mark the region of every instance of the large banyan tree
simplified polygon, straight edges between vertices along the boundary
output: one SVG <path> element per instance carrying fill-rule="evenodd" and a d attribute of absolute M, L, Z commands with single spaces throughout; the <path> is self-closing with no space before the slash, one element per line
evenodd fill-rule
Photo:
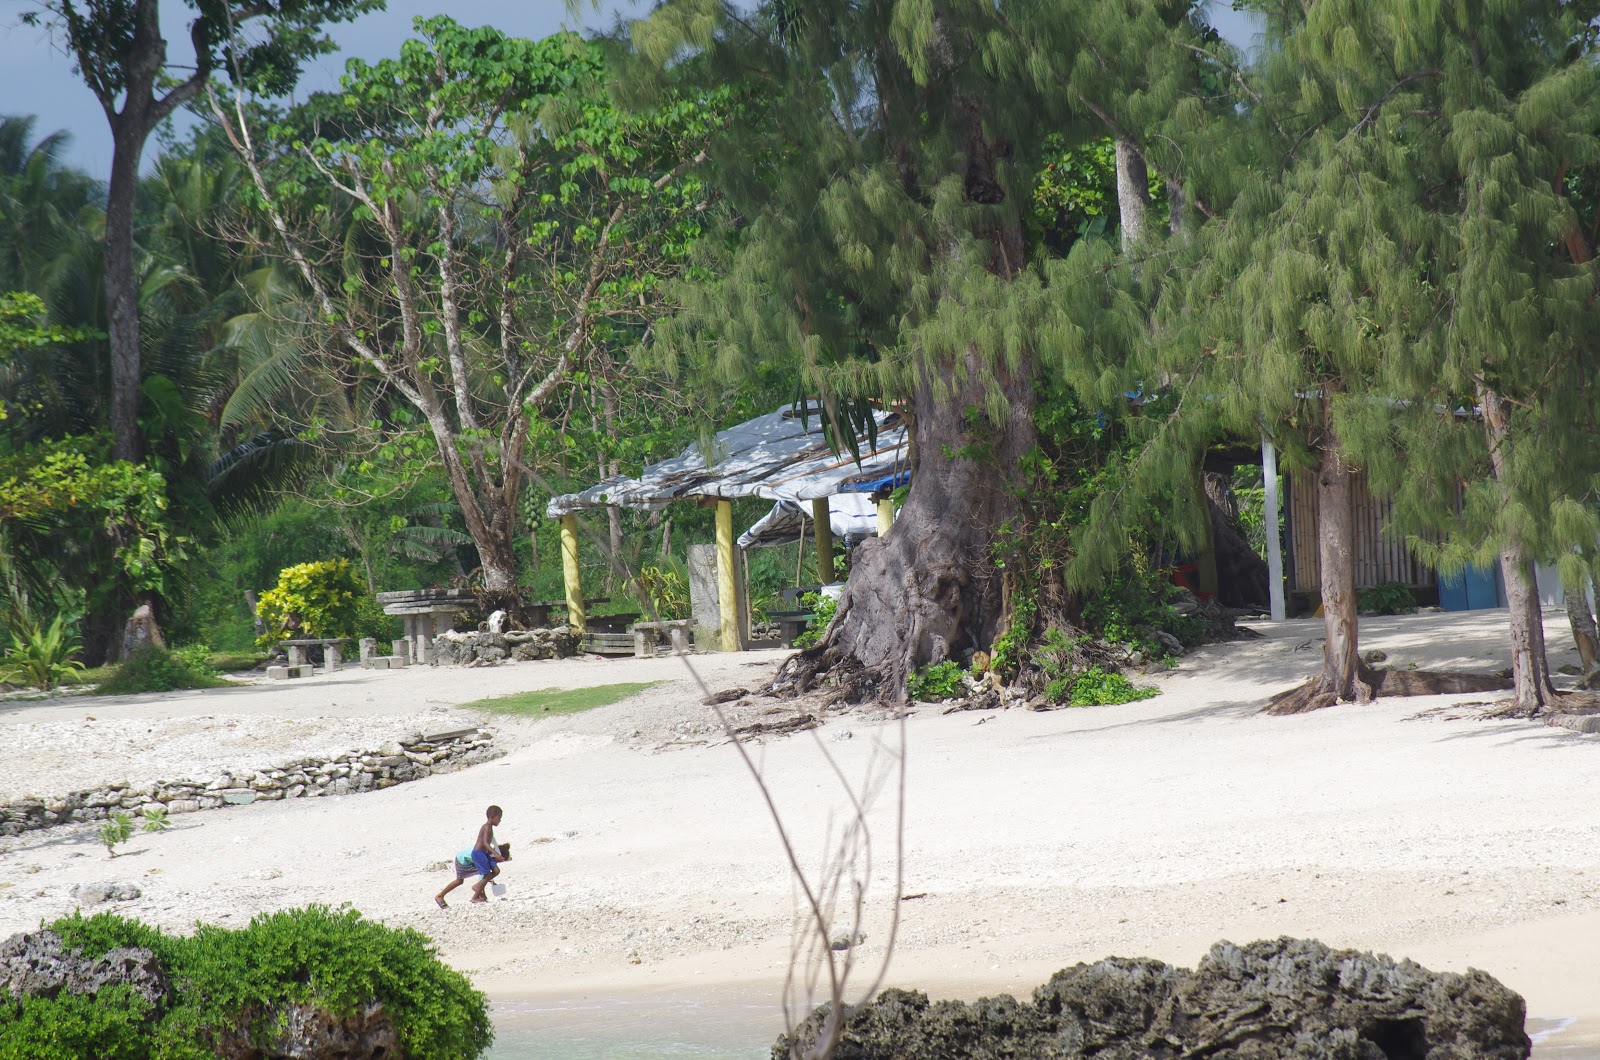
<path fill-rule="evenodd" d="M 1114 284 L 1120 259 L 1113 241 L 1092 241 L 1070 271 L 1026 226 L 1030 200 L 1048 134 L 1106 137 L 1116 117 L 1093 97 L 1123 75 L 1109 62 L 1079 69 L 1080 27 L 1098 25 L 1096 45 L 1119 62 L 1167 40 L 1170 25 L 1156 5 L 908 3 L 885 0 L 770 0 L 751 12 L 708 0 L 667 2 L 633 31 L 641 50 L 663 62 L 694 50 L 709 70 L 742 87 L 743 118 L 711 153 L 726 205 L 741 229 L 713 270 L 718 279 L 685 296 L 685 310 L 659 328 L 659 347 L 733 376 L 773 363 L 789 366 L 841 424 L 876 400 L 894 405 L 911 425 L 913 482 L 891 532 L 858 548 L 835 619 L 822 642 L 793 659 L 786 674 L 801 689 L 827 674 L 854 695 L 897 696 L 907 674 L 928 664 L 989 649 L 1008 621 L 1007 579 L 992 554 L 997 536 L 1018 514 L 1026 456 L 1035 445 L 1033 411 L 1042 365 L 1092 362 L 1090 331 L 1107 332 L 1128 319 Z M 1181 91 L 1182 74 L 1171 83 L 1144 80 L 1143 89 L 1170 97 Z"/>

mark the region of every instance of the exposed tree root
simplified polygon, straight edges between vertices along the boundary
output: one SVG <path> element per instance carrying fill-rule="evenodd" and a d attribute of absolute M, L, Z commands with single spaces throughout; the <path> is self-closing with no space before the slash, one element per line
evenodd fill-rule
<path fill-rule="evenodd" d="M 1514 686 L 1509 674 L 1418 671 L 1377 671 L 1362 664 L 1356 680 L 1356 702 L 1366 703 L 1376 698 L 1473 693 L 1506 690 Z M 1263 709 L 1264 713 L 1280 716 L 1303 713 L 1335 705 L 1341 701 L 1339 695 L 1328 688 L 1324 678 L 1320 675 L 1310 681 L 1272 697 Z"/>
<path fill-rule="evenodd" d="M 1600 693 L 1580 690 L 1554 693 L 1548 702 L 1531 708 L 1517 703 L 1513 700 L 1498 708 L 1487 712 L 1484 716 L 1490 719 L 1522 719 L 1549 718 L 1560 714 L 1579 715 L 1600 713 Z"/>

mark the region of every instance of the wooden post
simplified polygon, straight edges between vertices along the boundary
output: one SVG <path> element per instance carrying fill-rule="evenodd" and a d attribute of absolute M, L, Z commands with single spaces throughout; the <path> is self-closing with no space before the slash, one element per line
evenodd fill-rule
<path fill-rule="evenodd" d="M 833 543 L 828 499 L 824 497 L 811 500 L 814 537 L 817 557 L 817 574 L 819 582 L 827 584 L 834 580 Z"/>
<path fill-rule="evenodd" d="M 1272 621 L 1279 622 L 1286 620 L 1282 554 L 1279 525 L 1279 482 L 1275 448 L 1269 440 L 1262 438 L 1262 451 L 1264 487 L 1264 523 L 1269 571 L 1269 602 Z"/>
<path fill-rule="evenodd" d="M 876 500 L 877 532 L 880 538 L 884 537 L 892 527 L 894 519 L 894 509 L 892 497 L 885 496 Z"/>
<path fill-rule="evenodd" d="M 580 633 L 584 632 L 586 623 L 580 577 L 576 516 L 573 512 L 561 515 L 560 525 L 561 550 L 569 627 Z"/>
<path fill-rule="evenodd" d="M 742 649 L 737 594 L 737 577 L 731 501 L 718 499 L 716 506 L 715 523 L 718 597 L 720 630 L 724 651 L 737 651 Z"/>

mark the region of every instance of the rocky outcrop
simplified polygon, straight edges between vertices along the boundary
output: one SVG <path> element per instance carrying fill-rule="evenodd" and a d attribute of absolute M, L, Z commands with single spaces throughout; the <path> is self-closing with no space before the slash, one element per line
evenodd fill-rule
<path fill-rule="evenodd" d="M 439 773 L 446 773 L 501 756 L 490 730 L 473 728 L 431 735 L 415 734 L 368 751 L 353 751 L 331 759 L 303 758 L 262 770 L 240 771 L 205 780 L 157 781 L 136 785 L 123 781 L 60 796 L 25 795 L 0 804 L 0 837 L 70 823 L 105 819 L 116 813 L 161 809 L 177 814 L 265 800 L 341 795 L 376 790 Z"/>
<path fill-rule="evenodd" d="M 439 634 L 432 643 L 433 661 L 440 664 L 455 665 L 488 665 L 506 660 L 531 661 L 574 657 L 580 652 L 582 635 L 569 627 L 559 626 L 553 628 L 502 632 L 448 632 Z"/>
<path fill-rule="evenodd" d="M 40 931 L 14 935 L 0 942 L 0 996 L 53 998 L 64 991 L 71 994 L 93 996 L 109 986 L 126 985 L 156 1009 L 164 1006 L 170 994 L 170 985 L 163 969 L 152 951 L 144 948 L 117 948 L 96 959 L 67 950 L 61 938 L 51 930 Z"/>
<path fill-rule="evenodd" d="M 927 1060 L 962 1057 L 1052 1060 L 1175 1060 L 1180 1057 L 1239 1060 L 1523 1060 L 1530 1055 L 1523 999 L 1484 972 L 1434 973 L 1412 962 L 1348 950 L 1333 950 L 1317 941 L 1284 938 L 1242 946 L 1218 942 L 1193 972 L 1150 960 L 1109 959 L 1064 970 L 1035 991 L 1031 1004 L 1005 995 L 972 1003 L 930 1001 L 921 993 L 891 990 L 848 1014 L 837 1060 Z M 828 1010 L 824 1006 L 794 1032 L 803 1056 L 821 1032 Z M 773 1047 L 774 1060 L 790 1057 L 793 1043 L 786 1035 Z"/>
<path fill-rule="evenodd" d="M 363 1005 L 347 1016 L 337 1017 L 324 1008 L 307 1004 L 292 1004 L 275 1007 L 258 1018 L 241 1021 L 237 1029 L 213 1038 L 209 1045 L 219 1060 L 376 1060 L 401 1056 L 397 1031 L 382 1004 L 374 1002 Z"/>

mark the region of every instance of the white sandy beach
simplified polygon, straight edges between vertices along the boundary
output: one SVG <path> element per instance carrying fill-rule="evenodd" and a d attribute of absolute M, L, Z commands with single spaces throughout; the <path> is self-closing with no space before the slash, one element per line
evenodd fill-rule
<path fill-rule="evenodd" d="M 1058 967 L 1115 953 L 1193 965 L 1211 942 L 1292 934 L 1405 956 L 1437 969 L 1483 968 L 1524 994 L 1534 1017 L 1577 1017 L 1580 1035 L 1600 1022 L 1600 738 L 1522 721 L 1484 721 L 1468 696 L 1384 701 L 1280 719 L 1257 714 L 1261 701 L 1315 669 L 1320 622 L 1261 626 L 1265 639 L 1203 649 L 1160 678 L 1161 697 L 1120 707 L 948 714 L 923 706 L 908 720 L 904 882 L 901 930 L 887 981 L 949 997 L 1031 989 Z M 198 776 L 469 723 L 492 724 L 508 754 L 484 765 L 356 796 L 263 803 L 180 816 L 169 833 L 137 837 L 111 861 L 83 825 L 0 839 L 0 937 L 71 911 L 74 883 L 134 882 L 144 894 L 116 910 L 179 930 L 197 920 L 241 924 L 255 912 L 310 902 L 350 903 L 373 917 L 425 931 L 494 998 L 723 997 L 771 1007 L 768 1041 L 781 1026 L 776 1001 L 789 956 L 795 893 L 771 822 L 735 750 L 722 741 L 679 660 L 575 661 L 365 672 L 162 697 L 0 703 L 0 794 L 52 794 L 109 780 Z M 753 751 L 809 866 L 817 865 L 845 804 L 820 754 L 825 747 L 854 778 L 896 741 L 901 726 L 878 712 L 831 715 L 819 730 L 761 741 Z M 1389 665 L 1491 669 L 1506 665 L 1503 611 L 1364 620 L 1363 647 L 1387 651 Z M 501 834 L 515 846 L 504 899 L 439 911 L 430 897 L 450 876 L 440 866 L 469 842 L 488 802 L 506 808 Z M 629 700 L 580 715 L 525 722 L 460 711 L 458 703 L 504 692 L 641 680 L 669 681 Z M 875 853 L 861 966 L 881 961 L 893 896 L 894 799 L 885 794 L 873 808 Z M 711 688 L 757 687 L 784 656 L 774 652 L 693 659 Z M 748 720 L 788 706 L 760 698 L 739 711 Z M 1547 616 L 1553 646 L 1570 643 L 1559 615 Z"/>

